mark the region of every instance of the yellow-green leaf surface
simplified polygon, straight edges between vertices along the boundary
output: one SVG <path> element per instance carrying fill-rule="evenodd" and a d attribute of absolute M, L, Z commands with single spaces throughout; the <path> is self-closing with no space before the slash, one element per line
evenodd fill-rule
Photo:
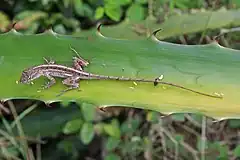
<path fill-rule="evenodd" d="M 117 38 L 126 39 L 136 39 L 143 38 L 147 36 L 156 29 L 160 28 L 164 31 L 156 35 L 158 39 L 162 39 L 174 36 L 192 33 L 203 31 L 207 29 L 216 29 L 224 27 L 235 26 L 240 26 L 240 10 L 230 10 L 222 9 L 217 11 L 212 11 L 198 12 L 190 14 L 184 14 L 171 16 L 162 23 L 156 23 L 156 20 L 149 19 L 149 18 L 144 21 L 138 22 L 133 22 L 127 19 L 123 22 L 117 25 L 113 26 L 105 27 L 102 29 L 102 33 L 106 36 Z M 81 31 L 75 35 L 87 35 L 94 31 L 94 29 L 90 31 Z"/>
<path fill-rule="evenodd" d="M 0 58 L 0 86 L 1 90 L 0 95 L 1 99 L 18 98 L 26 98 L 37 99 L 45 101 L 67 101 L 71 100 L 91 103 L 97 106 L 114 105 L 123 105 L 159 111 L 164 113 L 175 112 L 200 112 L 213 117 L 238 117 L 240 113 L 240 105 L 239 92 L 240 88 L 239 81 L 240 77 L 239 73 L 240 69 L 240 52 L 236 50 L 225 48 L 220 46 L 214 42 L 208 45 L 202 45 L 190 46 L 167 43 L 157 40 L 153 37 L 143 40 L 119 40 L 105 37 L 94 34 L 88 37 L 81 37 L 61 36 L 51 32 L 45 33 L 38 35 L 22 35 L 12 31 L 0 36 L 0 45 L 1 49 Z M 174 83 L 209 94 L 224 94 L 223 99 L 209 97 L 190 92 L 182 89 L 161 84 L 155 87 L 150 83 L 141 83 L 125 82 L 106 80 L 97 81 L 93 80 L 84 80 L 80 82 L 81 91 L 71 91 L 59 97 L 56 96 L 60 91 L 66 88 L 57 78 L 57 84 L 47 90 L 41 91 L 37 91 L 41 86 L 47 80 L 43 78 L 36 80 L 33 85 L 18 84 L 21 73 L 25 68 L 44 63 L 43 57 L 54 59 L 60 64 L 71 66 L 74 53 L 70 50 L 69 46 L 73 47 L 79 54 L 91 63 L 85 70 L 93 73 L 116 76 L 124 76 L 134 78 L 142 78 L 153 79 L 163 74 L 163 81 Z"/>

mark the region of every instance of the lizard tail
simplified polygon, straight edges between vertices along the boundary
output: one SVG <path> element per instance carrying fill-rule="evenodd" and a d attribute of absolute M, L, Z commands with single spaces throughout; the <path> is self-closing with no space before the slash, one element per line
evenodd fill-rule
<path fill-rule="evenodd" d="M 158 84 L 162 84 L 166 85 L 171 86 L 185 90 L 198 94 L 214 98 L 223 98 L 223 97 L 219 95 L 215 95 L 209 94 L 195 90 L 179 85 L 173 83 L 161 81 L 162 80 L 158 77 L 153 80 L 145 79 L 132 78 L 124 77 L 109 76 L 99 75 L 90 75 L 87 79 L 94 79 L 99 80 L 103 79 L 110 80 L 129 81 L 142 82 L 149 82 L 154 84 L 154 86 L 157 86 Z"/>
<path fill-rule="evenodd" d="M 159 80 L 157 77 L 155 80 L 153 80 L 140 78 L 136 78 L 122 77 L 112 76 L 96 75 L 91 74 L 85 79 L 89 79 L 102 80 L 102 79 L 109 80 L 115 80 L 124 81 L 128 81 L 143 82 L 150 82 L 154 83 L 154 87 L 155 86 L 158 84 Z"/>

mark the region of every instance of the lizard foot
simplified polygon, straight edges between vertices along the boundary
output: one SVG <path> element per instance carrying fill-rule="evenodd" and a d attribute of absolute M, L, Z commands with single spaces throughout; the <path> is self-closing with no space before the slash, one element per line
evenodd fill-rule
<path fill-rule="evenodd" d="M 58 97 L 69 91 L 76 89 L 78 90 L 76 91 L 83 91 L 78 87 L 70 87 L 66 89 L 59 92 L 61 93 L 57 94 L 57 98 Z"/>

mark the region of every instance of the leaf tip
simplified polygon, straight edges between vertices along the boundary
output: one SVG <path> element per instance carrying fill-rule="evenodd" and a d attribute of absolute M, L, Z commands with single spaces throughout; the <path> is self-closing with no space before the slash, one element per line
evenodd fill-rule
<path fill-rule="evenodd" d="M 13 33 L 19 35 L 20 35 L 22 34 L 15 29 L 20 27 L 18 27 L 18 22 L 13 22 L 11 26 L 12 27 L 8 29 L 10 30 L 6 33 Z"/>
<path fill-rule="evenodd" d="M 48 101 L 43 101 L 47 107 L 52 107 L 52 105 L 53 103 L 57 103 L 61 101 L 55 100 L 46 100 Z"/>
<path fill-rule="evenodd" d="M 101 29 L 102 23 L 99 23 L 97 26 L 97 32 L 96 32 L 98 36 L 105 38 L 107 38 L 101 33 Z"/>
<path fill-rule="evenodd" d="M 15 29 L 22 28 L 18 26 L 20 26 L 18 22 L 13 22 L 9 28 L 8 32 L 6 32 L 6 34 L 10 33 L 11 34 L 12 33 L 17 35 L 21 35 L 23 34 L 19 32 Z"/>
<path fill-rule="evenodd" d="M 156 36 L 157 33 L 163 29 L 160 28 L 154 31 L 153 32 L 150 36 L 149 38 L 150 38 L 155 41 L 159 41 L 157 37 Z"/>

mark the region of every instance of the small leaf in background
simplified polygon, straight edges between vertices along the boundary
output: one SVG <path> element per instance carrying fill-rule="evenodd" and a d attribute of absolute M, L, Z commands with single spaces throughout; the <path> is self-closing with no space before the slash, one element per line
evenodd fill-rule
<path fill-rule="evenodd" d="M 8 155 L 15 156 L 19 156 L 19 149 L 17 147 L 13 146 L 8 146 L 10 147 L 1 147 L 1 155 Z"/>
<path fill-rule="evenodd" d="M 79 28 L 79 24 L 80 24 L 78 20 L 73 18 L 67 18 L 61 14 L 57 14 L 59 13 L 55 14 L 52 14 L 49 18 L 45 19 L 45 23 L 48 25 L 52 25 L 57 23 L 57 25 L 60 21 L 65 27 L 66 25 L 66 28 L 74 28 L 72 29 L 77 30 Z"/>
<path fill-rule="evenodd" d="M 122 5 L 127 5 L 131 3 L 133 1 L 131 0 L 115 0 L 117 4 Z"/>
<path fill-rule="evenodd" d="M 70 140 L 66 139 L 61 141 L 57 144 L 57 148 L 62 150 L 67 153 L 72 153 L 76 152 L 76 149 Z"/>
<path fill-rule="evenodd" d="M 234 8 L 236 8 L 240 7 L 240 1 L 238 0 L 231 0 L 231 4 L 232 4 Z"/>
<path fill-rule="evenodd" d="M 66 30 L 64 26 L 61 24 L 57 24 L 59 25 L 55 25 L 53 28 L 53 30 L 57 33 L 62 34 L 66 34 Z"/>
<path fill-rule="evenodd" d="M 102 123 L 98 123 L 94 125 L 94 129 L 96 134 L 101 135 L 104 131 L 104 124 Z"/>
<path fill-rule="evenodd" d="M 85 122 L 82 127 L 80 133 L 80 138 L 84 144 L 89 144 L 92 140 L 94 136 L 94 127 L 92 123 Z"/>
<path fill-rule="evenodd" d="M 219 159 L 226 159 L 228 156 L 228 147 L 227 145 L 217 141 L 216 142 L 212 142 L 206 141 L 205 145 L 204 146 L 205 151 L 207 148 L 209 151 L 213 151 L 219 153 L 218 158 Z M 199 137 L 197 141 L 197 147 L 198 151 L 201 151 L 202 149 L 202 139 Z"/>
<path fill-rule="evenodd" d="M 175 140 L 178 142 L 180 142 L 184 140 L 184 136 L 179 134 L 176 134 L 175 136 Z"/>
<path fill-rule="evenodd" d="M 71 5 L 72 0 L 63 0 L 63 4 L 65 8 L 69 7 L 70 3 Z"/>
<path fill-rule="evenodd" d="M 94 16 L 94 12 L 92 8 L 87 4 L 83 4 L 83 12 L 84 10 L 83 16 L 90 18 L 92 18 Z"/>
<path fill-rule="evenodd" d="M 81 16 L 83 13 L 83 4 L 82 0 L 74 0 L 74 8 L 76 13 Z"/>
<path fill-rule="evenodd" d="M 102 7 L 98 7 L 95 12 L 95 16 L 94 17 L 95 19 L 99 19 L 103 17 L 104 15 L 104 8 Z"/>
<path fill-rule="evenodd" d="M 103 128 L 104 126 L 104 131 L 109 135 L 116 138 L 120 138 L 121 134 L 120 127 L 118 121 L 114 120 L 113 119 L 111 124 L 104 124 Z"/>
<path fill-rule="evenodd" d="M 179 0 L 177 1 L 173 0 L 173 3 L 176 5 L 174 6 L 184 10 L 185 9 L 192 7 L 190 6 L 196 7 L 196 4 L 194 3 L 191 2 L 193 1 L 185 0 Z"/>
<path fill-rule="evenodd" d="M 61 106 L 61 107 L 65 107 L 66 108 L 70 106 L 71 104 L 72 106 L 72 103 L 68 101 L 62 100 L 64 101 L 59 102 Z"/>
<path fill-rule="evenodd" d="M 0 11 L 0 32 L 5 32 L 7 28 L 10 23 L 10 21 L 7 15 L 4 13 Z"/>
<path fill-rule="evenodd" d="M 120 139 L 118 139 L 114 137 L 108 137 L 106 144 L 106 149 L 109 151 L 114 150 L 119 144 L 121 142 Z"/>
<path fill-rule="evenodd" d="M 204 116 L 200 114 L 189 114 L 193 120 L 200 124 L 202 123 L 202 120 Z"/>
<path fill-rule="evenodd" d="M 139 21 L 144 19 L 145 12 L 144 8 L 140 5 L 136 3 L 137 4 L 132 4 L 127 11 L 127 17 L 132 21 Z"/>
<path fill-rule="evenodd" d="M 148 0 L 135 0 L 135 3 L 144 4 L 148 3 Z"/>
<path fill-rule="evenodd" d="M 16 15 L 13 19 L 13 21 L 17 22 L 16 26 L 15 24 L 15 29 L 18 30 L 25 30 L 27 31 L 23 33 L 32 33 L 36 32 L 37 29 L 39 25 L 38 21 L 47 17 L 47 13 L 40 11 L 31 11 L 28 10 L 21 12 Z"/>
<path fill-rule="evenodd" d="M 234 150 L 233 152 L 236 157 L 240 158 L 240 145 L 238 145 Z"/>
<path fill-rule="evenodd" d="M 230 119 L 229 118 L 228 123 L 231 128 L 240 128 L 240 120 L 238 119 Z"/>
<path fill-rule="evenodd" d="M 228 155 L 228 146 L 225 144 L 221 144 L 221 142 L 217 142 L 218 146 L 218 151 L 220 155 L 219 156 L 219 157 L 227 159 Z"/>
<path fill-rule="evenodd" d="M 81 0 L 74 0 L 74 7 L 75 11 L 78 16 L 83 16 L 91 18 L 93 15 L 93 11 L 91 7 L 87 4 L 82 2 Z"/>
<path fill-rule="evenodd" d="M 143 143 L 146 147 L 147 146 L 151 145 L 152 142 L 151 141 L 149 138 L 149 137 L 146 136 L 141 139 L 143 139 Z"/>
<path fill-rule="evenodd" d="M 197 140 L 196 147 L 200 152 L 202 149 L 203 142 L 201 138 L 202 137 L 198 137 Z M 203 147 L 205 148 L 203 149 L 207 149 L 209 145 L 207 142 L 208 141 L 206 141 Z"/>
<path fill-rule="evenodd" d="M 67 122 L 63 129 L 63 133 L 65 134 L 69 134 L 74 133 L 80 130 L 81 127 L 83 123 L 84 122 L 80 119 L 77 119 Z"/>
<path fill-rule="evenodd" d="M 113 153 L 111 153 L 107 155 L 104 159 L 105 160 L 121 160 L 121 158 L 117 155 Z"/>
<path fill-rule="evenodd" d="M 95 113 L 96 111 L 94 105 L 93 105 L 89 103 L 83 103 L 81 106 L 82 116 L 83 114 L 84 120 L 89 121 L 93 121 L 95 117 Z"/>
<path fill-rule="evenodd" d="M 133 136 L 132 138 L 131 136 L 131 142 L 141 142 L 141 137 L 137 136 Z"/>
<path fill-rule="evenodd" d="M 174 121 L 183 122 L 185 121 L 185 113 L 175 113 L 177 114 L 172 114 L 171 117 Z"/>
<path fill-rule="evenodd" d="M 104 6 L 108 5 L 115 6 L 119 6 L 119 4 L 115 2 L 117 1 L 115 0 L 104 0 Z"/>
<path fill-rule="evenodd" d="M 48 6 L 50 2 L 51 3 L 55 1 L 56 3 L 56 0 L 41 0 L 43 6 Z"/>
<path fill-rule="evenodd" d="M 127 132 L 128 134 L 132 133 L 137 130 L 138 127 L 140 123 L 140 120 L 138 119 L 130 119 L 132 120 L 128 120 L 122 123 L 121 128 L 121 132 L 126 134 Z"/>
<path fill-rule="evenodd" d="M 120 7 L 107 4 L 104 6 L 104 9 L 107 16 L 111 19 L 115 21 L 119 21 L 122 15 L 122 9 Z"/>
<path fill-rule="evenodd" d="M 148 111 L 147 113 L 146 120 L 150 122 L 157 123 L 159 118 L 160 118 L 159 115 L 159 113 L 154 111 Z"/>

